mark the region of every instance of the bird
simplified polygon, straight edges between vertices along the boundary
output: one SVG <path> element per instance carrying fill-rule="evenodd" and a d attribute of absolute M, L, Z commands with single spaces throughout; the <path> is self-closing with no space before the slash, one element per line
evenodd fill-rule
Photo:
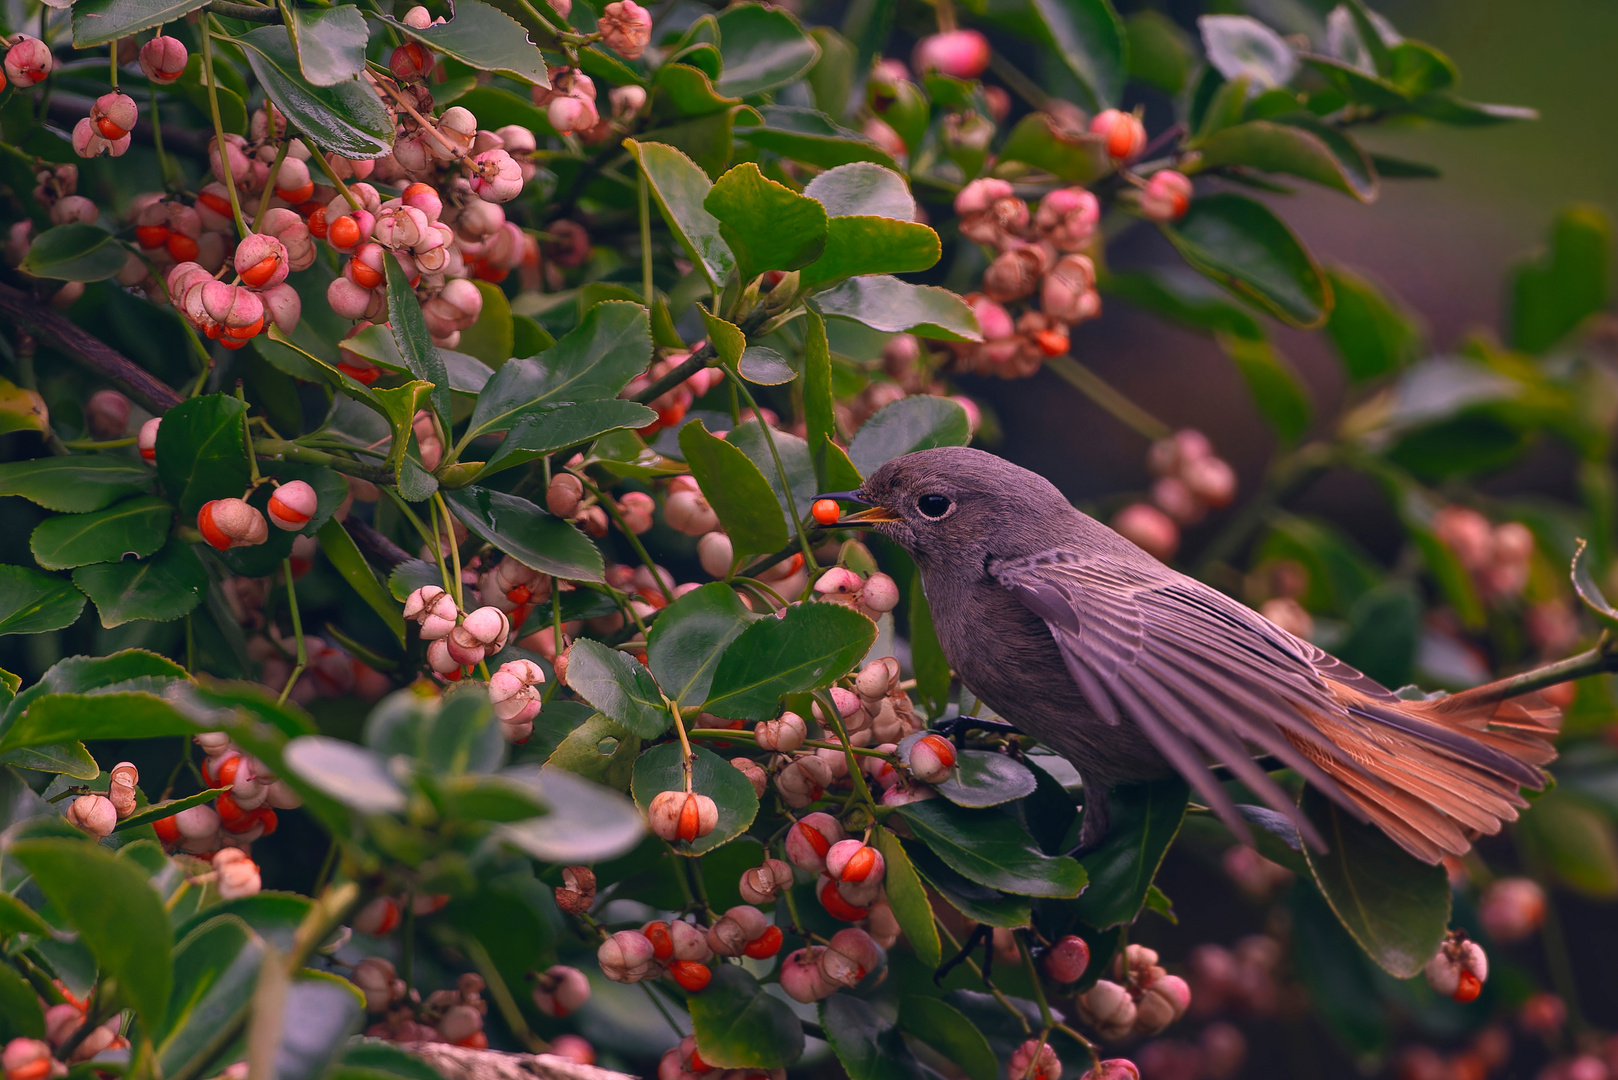
<path fill-rule="evenodd" d="M 856 491 L 831 495 L 868 507 L 839 517 L 835 526 L 869 528 L 902 546 L 917 566 L 940 646 L 960 680 L 1009 724 L 1072 762 L 1086 792 L 1077 852 L 1096 849 L 1108 832 L 1107 794 L 1113 787 L 1179 774 L 1238 837 L 1251 842 L 1251 830 L 1210 766 L 1221 766 L 1271 809 L 1290 818 L 1313 850 L 1329 849 L 1318 831 L 1256 757 L 1281 763 L 1357 819 L 1370 822 L 1411 855 L 1431 865 L 1466 852 L 1477 835 L 1495 834 L 1527 804 L 1521 788 L 1543 789 L 1560 712 L 1538 695 L 1508 696 L 1504 681 L 1428 700 L 1407 700 L 1231 597 L 1158 561 L 1112 529 L 1074 508 L 1047 479 L 993 455 L 966 447 L 940 447 L 902 455 L 877 468 Z"/>

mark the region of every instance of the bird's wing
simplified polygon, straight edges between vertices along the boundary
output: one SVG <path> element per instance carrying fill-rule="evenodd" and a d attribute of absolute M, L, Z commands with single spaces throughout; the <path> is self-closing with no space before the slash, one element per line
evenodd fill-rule
<path fill-rule="evenodd" d="M 1126 715 L 1240 837 L 1250 835 L 1245 822 L 1206 764 L 1221 762 L 1268 806 L 1292 819 L 1313 843 L 1320 842 L 1294 802 L 1252 759 L 1253 750 L 1273 755 L 1333 797 L 1348 804 L 1337 785 L 1297 743 L 1333 751 L 1307 714 L 1341 715 L 1343 708 L 1315 665 L 1327 654 L 1279 629 L 1252 610 L 1191 579 L 1157 569 L 1091 561 L 1061 553 L 996 563 L 989 568 L 1000 583 L 1047 624 L 1077 685 L 1099 717 L 1114 725 Z M 1340 663 L 1340 681 L 1363 682 L 1369 692 L 1393 697 L 1375 683 Z M 1357 770 L 1358 764 L 1345 759 L 1339 767 Z"/>

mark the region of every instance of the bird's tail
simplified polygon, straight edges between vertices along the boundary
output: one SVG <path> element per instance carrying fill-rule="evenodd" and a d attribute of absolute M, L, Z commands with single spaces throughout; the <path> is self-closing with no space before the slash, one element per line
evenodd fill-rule
<path fill-rule="evenodd" d="M 1347 803 L 1413 855 L 1429 863 L 1466 852 L 1475 836 L 1495 834 L 1527 804 L 1519 788 L 1541 789 L 1546 779 L 1542 767 L 1557 756 L 1551 742 L 1560 723 L 1560 711 L 1538 694 L 1506 698 L 1502 681 L 1431 701 L 1400 701 L 1374 696 L 1327 676 L 1328 684 L 1345 709 L 1345 714 L 1309 716 L 1332 751 L 1289 731 L 1288 738 L 1336 783 Z"/>

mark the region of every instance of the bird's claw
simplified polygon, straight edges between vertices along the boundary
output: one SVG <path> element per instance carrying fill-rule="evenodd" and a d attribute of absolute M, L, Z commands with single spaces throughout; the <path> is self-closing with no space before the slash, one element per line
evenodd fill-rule
<path fill-rule="evenodd" d="M 993 956 L 993 928 L 986 924 L 977 924 L 955 955 L 941 964 L 936 970 L 933 977 L 934 985 L 941 985 L 943 979 L 955 968 L 968 959 L 973 951 L 980 943 L 984 948 L 984 956 L 982 970 L 982 979 L 985 985 L 989 985 Z"/>
<path fill-rule="evenodd" d="M 1005 734 L 1016 734 L 1017 730 L 1012 724 L 1000 719 L 983 718 L 976 716 L 958 716 L 950 718 L 942 719 L 933 724 L 931 731 L 951 739 L 959 746 L 964 745 L 964 738 L 967 733 L 973 730 L 993 731 Z"/>

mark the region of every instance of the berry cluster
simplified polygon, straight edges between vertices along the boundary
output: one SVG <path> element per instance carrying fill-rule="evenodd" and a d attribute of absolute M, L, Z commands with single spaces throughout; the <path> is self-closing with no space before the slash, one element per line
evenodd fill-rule
<path fill-rule="evenodd" d="M 1196 429 L 1184 429 L 1151 445 L 1146 461 L 1154 479 L 1149 502 L 1135 502 L 1119 512 L 1111 522 L 1114 529 L 1160 560 L 1168 561 L 1179 547 L 1181 527 L 1199 523 L 1209 510 L 1227 508 L 1235 498 L 1238 478 L 1230 465 L 1214 453 L 1209 439 Z"/>
<path fill-rule="evenodd" d="M 1131 944 L 1115 960 L 1112 980 L 1101 979 L 1076 999 L 1078 1014 L 1105 1039 L 1117 1039 L 1132 1035 L 1155 1035 L 1180 1018 L 1191 1004 L 1192 990 L 1184 979 L 1167 973 L 1158 963 L 1158 953 L 1141 945 Z"/>
<path fill-rule="evenodd" d="M 236 865 L 233 856 L 220 857 L 228 848 L 248 852 L 254 840 L 275 833 L 278 823 L 277 811 L 301 806 L 301 798 L 259 760 L 243 752 L 222 732 L 198 734 L 194 740 L 206 755 L 201 767 L 201 775 L 210 788 L 227 788 L 211 803 L 197 804 L 152 824 L 166 849 L 213 860 L 221 889 L 243 890 L 239 896 L 258 891 L 257 867 Z"/>

